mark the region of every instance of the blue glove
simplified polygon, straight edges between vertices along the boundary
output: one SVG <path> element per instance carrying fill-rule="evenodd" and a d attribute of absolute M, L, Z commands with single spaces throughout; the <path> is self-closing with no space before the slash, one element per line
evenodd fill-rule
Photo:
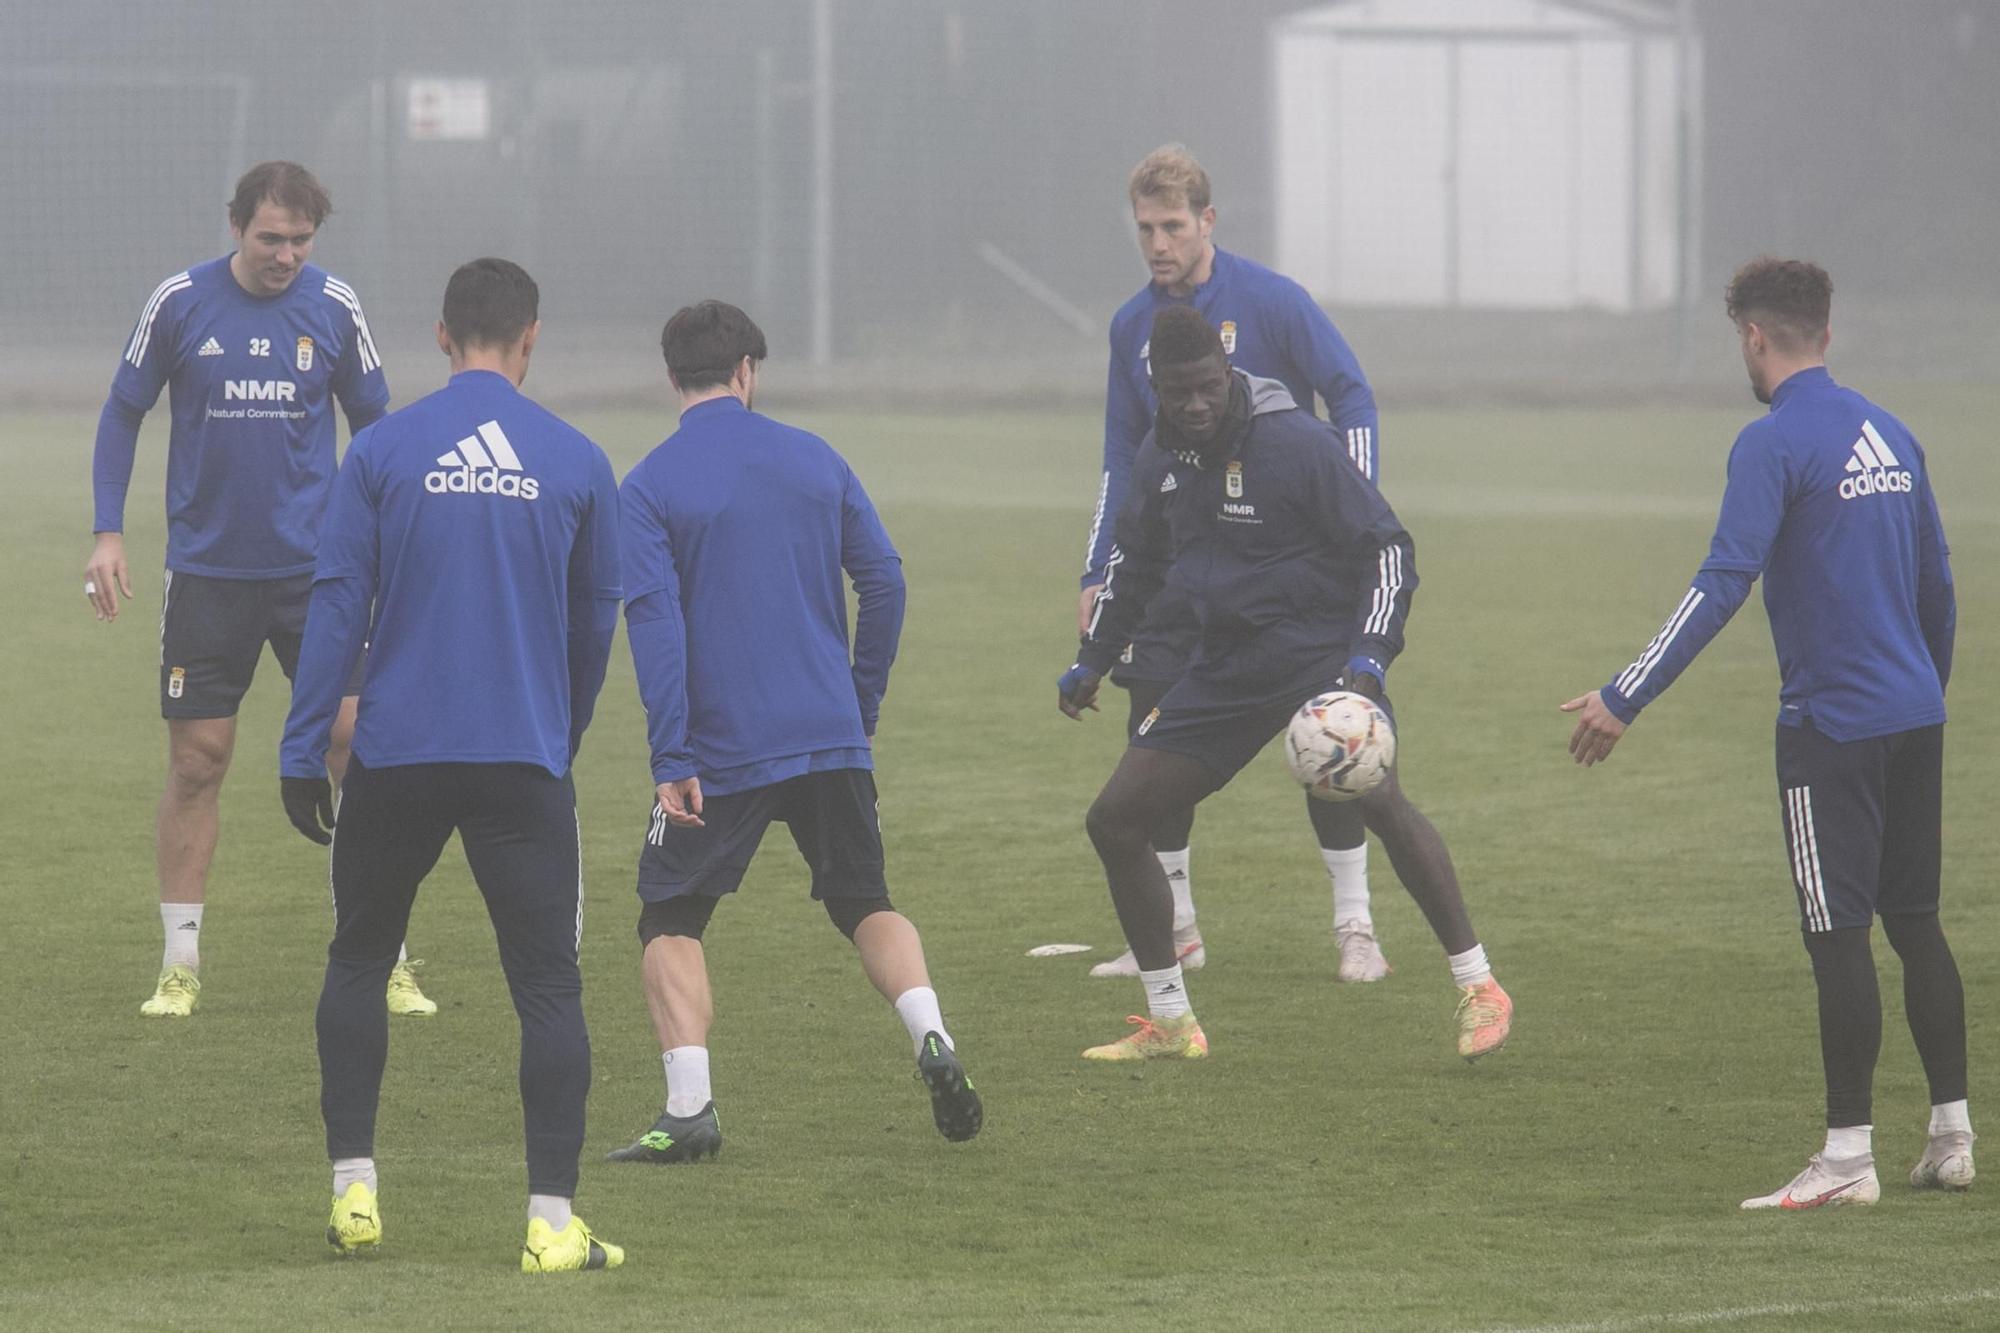
<path fill-rule="evenodd" d="M 1096 672 L 1080 664 L 1073 664 L 1058 678 L 1059 708 L 1067 717 L 1078 718 L 1084 709 L 1096 710 L 1096 698 L 1102 677 Z"/>
<path fill-rule="evenodd" d="M 1350 659 L 1337 684 L 1338 688 L 1359 694 L 1378 704 L 1383 700 L 1385 693 L 1384 681 L 1385 669 L 1381 663 L 1371 657 L 1357 656 Z"/>

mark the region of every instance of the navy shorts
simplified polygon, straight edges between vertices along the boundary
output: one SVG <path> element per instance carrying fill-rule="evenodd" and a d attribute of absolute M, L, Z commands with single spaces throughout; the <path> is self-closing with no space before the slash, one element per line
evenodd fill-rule
<path fill-rule="evenodd" d="M 1939 907 L 1943 728 L 1941 724 L 1859 741 L 1835 742 L 1818 731 L 1809 719 L 1798 726 L 1777 726 L 1776 759 L 1782 823 L 1804 931 L 1812 933 L 1871 925 L 1875 915 L 1924 915 Z"/>
<path fill-rule="evenodd" d="M 1301 704 L 1334 686 L 1330 684 L 1257 702 L 1214 702 L 1194 697 L 1194 692 L 1170 688 L 1148 715 L 1137 722 L 1131 733 L 1131 745 L 1183 754 L 1200 761 L 1216 775 L 1218 789 L 1250 763 L 1271 739 L 1283 732 Z M 1377 702 L 1394 721 L 1393 707 L 1386 698 Z M 1190 696 L 1190 702 L 1182 702 L 1180 695 Z"/>
<path fill-rule="evenodd" d="M 690 893 L 718 896 L 736 891 L 771 822 L 786 822 L 794 842 L 811 871 L 811 895 L 814 899 L 887 897 L 875 782 L 871 770 L 845 768 L 807 774 L 744 792 L 704 797 L 701 828 L 674 826 L 655 805 L 639 862 L 638 893 L 643 902 L 659 902 Z"/>
<path fill-rule="evenodd" d="M 313 581 L 311 573 L 276 579 L 225 579 L 167 570 L 164 579 L 161 631 L 160 696 L 162 717 L 172 720 L 233 718 L 250 686 L 265 643 L 269 643 L 287 680 L 295 676 Z M 358 695 L 363 667 L 359 661 L 344 693 Z"/>

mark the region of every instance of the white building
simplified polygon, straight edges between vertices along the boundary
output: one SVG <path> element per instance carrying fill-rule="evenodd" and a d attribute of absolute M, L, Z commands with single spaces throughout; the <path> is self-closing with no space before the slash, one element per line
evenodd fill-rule
<path fill-rule="evenodd" d="M 1699 49 L 1678 31 L 1672 10 L 1634 0 L 1345 0 L 1281 19 L 1272 30 L 1276 264 L 1326 304 L 1392 307 L 1641 310 L 1671 306 L 1681 294 L 1684 266 L 1692 269 L 1699 174 Z"/>

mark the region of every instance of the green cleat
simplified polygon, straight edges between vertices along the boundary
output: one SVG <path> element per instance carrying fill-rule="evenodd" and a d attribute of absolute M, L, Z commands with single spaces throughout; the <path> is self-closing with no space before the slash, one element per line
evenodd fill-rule
<path fill-rule="evenodd" d="M 624 1249 L 598 1239 L 580 1217 L 573 1217 L 562 1231 L 555 1231 L 543 1218 L 530 1219 L 520 1262 L 522 1273 L 540 1273 L 608 1269 L 620 1266 L 624 1259 Z"/>
<path fill-rule="evenodd" d="M 189 1017 L 197 1005 L 201 983 L 194 970 L 184 965 L 176 964 L 166 968 L 160 975 L 155 994 L 141 1006 L 141 1015 L 151 1017 Z"/>
<path fill-rule="evenodd" d="M 710 1101 L 691 1117 L 678 1117 L 663 1113 L 652 1128 L 631 1145 L 608 1154 L 606 1160 L 660 1165 L 696 1162 L 705 1156 L 717 1157 L 723 1142 L 714 1102 Z"/>
<path fill-rule="evenodd" d="M 389 1014 L 393 1016 L 433 1016 L 439 1011 L 437 1004 L 423 994 L 416 981 L 413 969 L 422 965 L 421 960 L 398 961 L 389 976 L 386 989 L 386 1001 Z"/>
<path fill-rule="evenodd" d="M 364 1181 L 354 1181 L 344 1194 L 334 1199 L 326 1234 L 328 1243 L 338 1255 L 348 1257 L 373 1250 L 381 1241 L 381 1225 L 376 1195 Z"/>
<path fill-rule="evenodd" d="M 935 1126 L 941 1135 L 950 1142 L 964 1142 L 976 1136 L 983 1125 L 983 1106 L 980 1098 L 952 1048 L 945 1044 L 937 1032 L 928 1032 L 924 1038 L 923 1050 L 917 1061 L 917 1074 L 930 1092 Z"/>

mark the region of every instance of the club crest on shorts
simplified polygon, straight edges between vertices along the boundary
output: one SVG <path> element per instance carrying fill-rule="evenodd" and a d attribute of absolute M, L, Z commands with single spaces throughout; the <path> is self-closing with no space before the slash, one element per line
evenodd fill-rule
<path fill-rule="evenodd" d="M 1154 707 L 1136 730 L 1136 735 L 1145 735 L 1160 716 L 1160 708 Z"/>
<path fill-rule="evenodd" d="M 1221 344 L 1225 354 L 1233 356 L 1236 350 L 1237 342 L 1237 327 L 1235 322 L 1231 320 L 1224 320 L 1220 326 L 1219 332 Z"/>
<path fill-rule="evenodd" d="M 314 340 L 309 336 L 300 336 L 297 341 L 295 361 L 296 368 L 301 372 L 311 371 L 313 365 L 314 355 Z"/>
<path fill-rule="evenodd" d="M 183 697 L 186 673 L 184 668 L 176 667 L 170 670 L 167 688 L 168 698 L 177 699 Z"/>
<path fill-rule="evenodd" d="M 1225 494 L 1232 499 L 1241 499 L 1244 493 L 1242 466 L 1240 460 L 1233 460 L 1227 464 L 1225 476 Z"/>

